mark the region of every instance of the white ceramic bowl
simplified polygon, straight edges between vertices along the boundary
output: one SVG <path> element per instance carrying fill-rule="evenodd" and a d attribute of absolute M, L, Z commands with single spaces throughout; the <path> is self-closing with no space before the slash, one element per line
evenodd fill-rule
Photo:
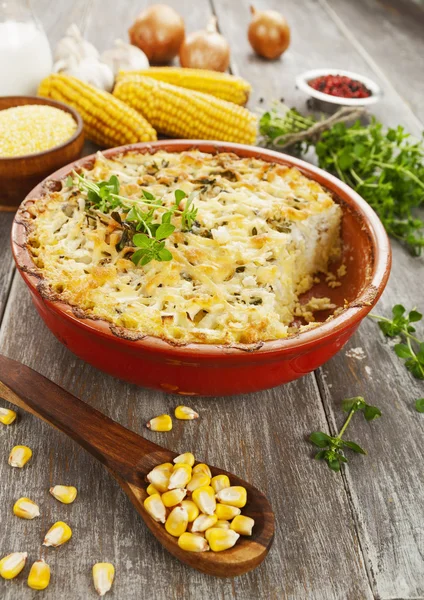
<path fill-rule="evenodd" d="M 382 90 L 374 81 L 366 77 L 353 72 L 340 69 L 335 69 L 323 68 L 321 69 L 314 69 L 303 73 L 296 78 L 296 86 L 302 91 L 317 100 L 341 106 L 368 106 L 376 103 L 382 98 Z M 371 91 L 371 96 L 364 98 L 345 98 L 337 96 L 333 96 L 316 90 L 310 86 L 308 82 L 316 78 L 325 75 L 340 75 L 349 77 L 362 83 Z"/>

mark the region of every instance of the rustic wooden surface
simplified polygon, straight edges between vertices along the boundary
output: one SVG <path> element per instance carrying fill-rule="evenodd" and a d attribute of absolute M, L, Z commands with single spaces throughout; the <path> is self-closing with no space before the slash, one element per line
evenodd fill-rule
<path fill-rule="evenodd" d="M 270 499 L 277 518 L 275 543 L 265 563 L 252 573 L 230 580 L 216 580 L 183 566 L 165 552 L 148 531 L 116 483 L 98 463 L 67 438 L 31 416 L 21 413 L 19 424 L 0 429 L 0 515 L 0 556 L 15 550 L 29 551 L 31 561 L 42 556 L 52 565 L 52 585 L 41 595 L 47 599 L 85 600 L 96 597 L 91 581 L 91 565 L 97 561 L 112 561 L 117 567 L 116 585 L 107 597 L 125 600 L 217 599 L 364 600 L 424 600 L 424 466 L 422 446 L 424 418 L 414 411 L 414 399 L 424 396 L 424 385 L 411 377 L 373 323 L 367 319 L 347 347 L 316 373 L 282 387 L 244 397 L 196 399 L 191 402 L 202 416 L 197 422 L 177 422 L 171 433 L 150 433 L 143 425 L 151 416 L 172 410 L 179 398 L 125 384 L 99 372 L 73 356 L 50 333 L 38 317 L 23 283 L 13 272 L 7 237 L 12 215 L 0 213 L 0 313 L 3 317 L 0 333 L 0 351 L 31 366 L 125 426 L 175 451 L 195 450 L 200 458 L 237 473 L 261 489 Z M 352 2 L 345 0 L 262 0 L 254 4 L 283 10 L 292 27 L 293 42 L 282 61 L 266 62 L 254 56 L 244 36 L 249 18 L 247 1 L 217 0 L 173 0 L 173 4 L 185 18 L 189 32 L 203 26 L 211 12 L 217 13 L 220 28 L 232 46 L 232 70 L 247 77 L 255 87 L 250 106 L 255 109 L 262 99 L 286 98 L 287 103 L 305 109 L 305 98 L 294 89 L 294 75 L 305 69 L 324 65 L 349 68 L 372 76 L 382 84 L 386 95 L 373 112 L 387 124 L 403 124 L 416 135 L 422 130 L 422 29 L 416 13 L 408 14 L 406 2 L 367 0 Z M 69 24 L 76 21 L 90 41 L 104 49 L 115 36 L 125 38 L 127 26 L 146 3 L 141 0 L 75 0 L 72 5 L 64 0 L 33 0 L 33 4 L 54 45 Z M 383 410 L 383 419 L 370 425 L 359 418 L 352 423 L 351 436 L 368 450 L 368 457 L 353 456 L 345 473 L 337 475 L 312 460 L 313 448 L 305 441 L 309 432 L 319 429 L 334 431 L 341 421 L 340 399 L 360 394 Z M 387 313 L 395 302 L 423 309 L 423 259 L 413 259 L 395 243 L 392 276 L 377 311 Z M 70 543 L 57 550 L 40 546 L 43 535 L 52 522 L 59 519 L 68 521 L 75 533 Z M 12 502 L 24 494 L 39 502 L 42 516 L 31 523 L 11 516 Z M 35 450 L 31 463 L 21 471 L 9 469 L 6 459 L 10 447 L 25 442 Z M 6 600 L 27 600 L 35 598 L 22 576 L 12 582 L 0 582 L 0 596 Z M 81 493 L 73 506 L 61 506 L 47 492 L 56 483 L 75 484 Z"/>

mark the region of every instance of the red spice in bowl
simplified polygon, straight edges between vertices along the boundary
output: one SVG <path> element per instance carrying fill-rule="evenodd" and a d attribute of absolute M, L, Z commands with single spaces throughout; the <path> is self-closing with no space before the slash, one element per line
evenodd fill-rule
<path fill-rule="evenodd" d="M 373 94 L 362 82 L 343 75 L 333 75 L 329 74 L 327 75 L 320 76 L 308 81 L 308 85 L 319 92 L 333 96 L 345 98 L 368 98 Z"/>

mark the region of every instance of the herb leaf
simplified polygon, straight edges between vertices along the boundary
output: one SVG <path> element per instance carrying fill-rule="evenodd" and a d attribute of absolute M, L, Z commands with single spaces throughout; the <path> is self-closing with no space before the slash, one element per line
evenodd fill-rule
<path fill-rule="evenodd" d="M 416 400 L 415 405 L 416 411 L 420 413 L 424 413 L 424 398 L 421 398 Z"/>

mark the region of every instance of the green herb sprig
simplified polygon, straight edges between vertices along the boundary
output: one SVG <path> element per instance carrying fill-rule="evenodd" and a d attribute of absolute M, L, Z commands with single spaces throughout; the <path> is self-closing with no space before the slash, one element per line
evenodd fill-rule
<path fill-rule="evenodd" d="M 382 415 L 381 411 L 376 407 L 367 404 L 362 396 L 346 399 L 342 401 L 342 408 L 348 415 L 341 429 L 337 435 L 333 437 L 321 431 L 313 432 L 309 438 L 310 442 L 321 449 L 315 455 L 315 460 L 325 460 L 330 469 L 336 472 L 340 471 L 341 465 L 348 462 L 344 454 L 346 448 L 351 450 L 356 453 L 366 455 L 367 453 L 364 449 L 355 442 L 342 439 L 345 432 L 354 414 L 359 411 L 362 411 L 366 420 L 371 421 Z"/>
<path fill-rule="evenodd" d="M 398 357 L 405 360 L 405 365 L 415 378 L 420 379 L 424 379 L 424 341 L 419 340 L 414 334 L 416 332 L 415 327 L 411 324 L 421 321 L 423 315 L 414 309 L 407 314 L 405 307 L 399 304 L 392 307 L 392 317 L 391 319 L 378 315 L 370 314 L 370 317 L 378 321 L 378 325 L 385 336 L 392 338 L 399 336 L 404 342 L 394 345 L 394 350 Z"/>

